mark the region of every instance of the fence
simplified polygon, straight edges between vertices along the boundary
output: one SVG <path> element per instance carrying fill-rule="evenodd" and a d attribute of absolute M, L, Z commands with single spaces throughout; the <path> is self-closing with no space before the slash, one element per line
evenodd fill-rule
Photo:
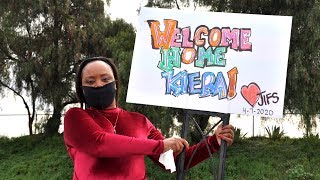
<path fill-rule="evenodd" d="M 303 137 L 304 133 L 304 129 L 299 127 L 299 123 L 302 121 L 300 115 L 294 114 L 286 114 L 283 118 L 279 119 L 267 119 L 263 118 L 244 115 L 230 115 L 230 123 L 236 127 L 241 129 L 241 133 L 246 135 L 246 137 L 259 136 L 266 136 L 267 134 L 265 128 L 273 126 L 280 126 L 281 129 L 284 130 L 286 136 L 298 138 Z M 28 114 L 0 114 L 0 136 L 15 137 L 29 134 L 28 127 Z M 44 118 L 53 115 L 50 113 L 42 113 L 35 116 L 34 124 L 38 124 L 40 125 Z M 313 128 L 313 133 L 320 133 L 320 120 L 318 115 L 316 122 L 318 126 L 314 130 Z M 62 114 L 61 123 L 60 127 L 59 132 L 63 132 L 63 120 L 64 114 Z M 210 118 L 209 121 L 212 125 L 216 119 Z M 37 130 L 35 126 L 33 130 Z"/>

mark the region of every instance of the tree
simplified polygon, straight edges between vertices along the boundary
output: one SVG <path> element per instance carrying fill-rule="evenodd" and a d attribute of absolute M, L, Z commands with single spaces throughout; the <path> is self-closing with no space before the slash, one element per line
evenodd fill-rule
<path fill-rule="evenodd" d="M 319 23 L 320 15 L 320 1 L 318 0 L 305 1 L 301 0 L 293 1 L 286 1 L 282 0 L 278 1 L 274 0 L 257 1 L 241 0 L 194 0 L 192 5 L 189 0 L 183 0 L 179 1 L 175 0 L 149 0 L 146 6 L 153 7 L 160 7 L 179 8 L 193 5 L 195 7 L 205 7 L 212 11 L 256 14 L 293 16 L 293 20 L 291 36 L 289 60 L 288 61 L 286 90 L 285 101 L 285 112 L 301 113 L 303 124 L 306 129 L 306 136 L 308 136 L 312 128 L 316 126 L 314 118 L 320 111 L 320 96 L 317 95 L 320 88 L 320 62 L 319 57 L 320 47 L 319 49 L 320 41 Z"/>
<path fill-rule="evenodd" d="M 39 97 L 40 102 L 48 104 L 53 107 L 53 116 L 49 118 L 45 128 L 46 134 L 53 134 L 57 132 L 60 124 L 61 112 L 66 104 L 77 102 L 73 91 L 72 90 L 74 79 L 75 70 L 80 58 L 91 55 L 97 52 L 99 43 L 105 37 L 93 37 L 101 22 L 109 22 L 110 20 L 104 16 L 103 5 L 103 1 L 98 0 L 84 1 L 86 0 L 74 1 L 66 0 L 62 1 L 54 0 L 39 0 L 37 1 L 27 0 L 21 1 L 1 1 L 1 14 L 0 25 L 1 29 L 0 34 L 1 42 L 0 46 L 1 68 L 7 71 L 13 70 L 13 86 L 18 89 L 24 89 L 31 94 L 33 105 L 36 98 Z M 5 76 L 3 83 L 8 85 L 8 76 Z"/>
<path fill-rule="evenodd" d="M 7 1 L 5 10 L 9 13 L 3 18 L 8 22 L 7 26 L 11 34 L 3 34 L 4 37 L 15 39 L 17 43 L 23 44 L 20 39 L 24 38 L 29 41 L 28 46 L 24 47 L 26 52 L 29 52 L 30 59 L 26 62 L 30 64 L 29 72 L 41 98 L 41 103 L 51 104 L 53 108 L 53 114 L 45 125 L 45 132 L 48 134 L 53 134 L 57 132 L 60 124 L 61 110 L 69 103 L 77 102 L 72 88 L 76 68 L 81 58 L 89 56 L 106 56 L 114 59 L 119 69 L 122 85 L 119 104 L 123 107 L 133 111 L 139 111 L 145 114 L 159 127 L 165 132 L 172 126 L 172 116 L 166 110 L 167 108 L 128 104 L 125 103 L 125 99 L 128 82 L 135 36 L 135 32 L 133 26 L 126 23 L 122 20 L 111 21 L 107 16 L 106 18 L 104 14 L 102 1 L 81 1 L 41 1 L 37 2 L 29 1 L 21 1 L 11 4 Z M 18 54 L 24 54 L 22 48 L 11 48 L 20 46 L 8 44 L 12 41 L 3 41 L 3 46 L 7 53 L 2 53 L 3 59 L 6 61 L 10 60 L 10 63 L 3 63 L 12 67 L 21 68 L 19 62 L 24 61 L 24 56 L 14 59 L 9 57 L 14 57 Z M 18 27 L 23 34 L 16 33 Z M 17 74 L 15 70 L 14 76 L 17 78 Z M 25 22 L 25 17 L 30 20 Z M 23 37 L 28 32 L 29 36 Z"/>
<path fill-rule="evenodd" d="M 0 26 L 0 56 L 1 58 L 0 63 L 1 71 L 0 86 L 7 88 L 22 99 L 28 113 L 29 135 L 33 134 L 32 126 L 35 116 L 35 103 L 38 96 L 39 91 L 32 75 L 32 52 L 28 51 L 28 47 L 32 41 L 27 37 L 31 37 L 30 30 L 30 24 L 27 23 L 29 19 L 28 20 L 29 15 L 25 20 L 20 16 L 16 16 L 12 13 L 4 10 L 8 8 L 8 2 L 4 2 L 1 13 Z M 25 89 L 30 97 L 31 103 L 31 109 L 27 102 L 27 98 L 22 95 L 22 90 Z M 14 81 L 10 80 L 10 70 L 16 75 Z M 13 83 L 16 87 L 10 87 Z M 16 31 L 14 31 L 14 27 L 17 27 Z M 23 31 L 23 27 L 27 30 Z M 14 54 L 12 52 L 18 52 Z"/>
<path fill-rule="evenodd" d="M 72 90 L 75 72 L 79 59 L 85 56 L 89 56 L 94 53 L 98 46 L 94 47 L 93 42 L 99 43 L 98 39 L 103 39 L 101 36 L 99 37 L 90 36 L 97 30 L 100 20 L 104 18 L 103 6 L 103 2 L 98 0 L 86 1 L 48 1 L 46 7 L 50 8 L 44 11 L 46 22 L 51 22 L 43 25 L 47 30 L 43 32 L 45 39 L 49 37 L 49 41 L 45 46 L 40 64 L 45 66 L 45 71 L 37 71 L 37 77 L 41 77 L 42 72 L 46 72 L 45 75 L 49 78 L 39 78 L 43 96 L 46 102 L 52 104 L 53 108 L 53 114 L 45 126 L 45 132 L 48 134 L 53 134 L 57 132 L 60 125 L 61 111 L 68 104 L 77 102 L 74 94 Z"/>

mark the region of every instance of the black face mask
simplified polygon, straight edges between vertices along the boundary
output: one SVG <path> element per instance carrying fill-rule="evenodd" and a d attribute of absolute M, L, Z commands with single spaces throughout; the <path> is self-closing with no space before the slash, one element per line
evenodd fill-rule
<path fill-rule="evenodd" d="M 98 88 L 87 86 L 82 86 L 82 88 L 86 103 L 88 106 L 97 109 L 104 109 L 111 105 L 115 97 L 116 92 L 115 87 L 115 81 L 112 82 L 107 84 L 101 87 L 96 87 Z"/>

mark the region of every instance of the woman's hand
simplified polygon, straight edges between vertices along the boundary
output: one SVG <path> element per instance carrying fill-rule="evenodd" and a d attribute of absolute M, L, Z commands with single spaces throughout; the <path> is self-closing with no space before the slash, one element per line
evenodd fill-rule
<path fill-rule="evenodd" d="M 184 139 L 182 138 L 170 137 L 172 138 L 168 138 L 164 140 L 163 139 L 164 145 L 164 152 L 168 151 L 168 150 L 172 149 L 174 153 L 180 154 L 183 150 L 184 147 L 188 148 L 189 146 L 188 142 Z"/>
<path fill-rule="evenodd" d="M 233 143 L 234 139 L 234 127 L 231 125 L 230 124 L 223 127 L 222 128 L 222 123 L 221 126 L 220 124 L 216 130 L 215 129 L 215 134 L 217 138 L 217 140 L 220 146 L 221 144 L 221 139 L 225 140 L 227 142 L 227 146 L 229 146 Z"/>

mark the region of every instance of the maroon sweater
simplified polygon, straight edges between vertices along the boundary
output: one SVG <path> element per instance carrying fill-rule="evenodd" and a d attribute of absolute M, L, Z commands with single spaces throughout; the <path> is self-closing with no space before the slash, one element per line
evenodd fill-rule
<path fill-rule="evenodd" d="M 164 147 L 163 143 L 164 137 L 152 124 L 146 117 L 141 114 L 133 112 L 128 112 L 120 108 L 102 110 L 88 109 L 84 110 L 80 108 L 72 108 L 67 111 L 64 120 L 64 139 L 67 150 L 74 163 L 74 168 L 73 179 L 139 179 L 146 179 L 146 170 L 143 156 L 147 155 L 158 164 L 158 160 L 161 153 L 163 153 Z M 196 146 L 200 146 L 196 154 L 192 160 L 191 167 L 197 164 L 210 156 L 205 143 L 201 143 L 186 149 L 186 164 Z M 220 149 L 215 136 L 207 137 L 207 141 L 213 153 Z M 116 127 L 117 135 L 113 131 L 113 126 L 117 118 L 119 110 L 120 112 Z"/>

